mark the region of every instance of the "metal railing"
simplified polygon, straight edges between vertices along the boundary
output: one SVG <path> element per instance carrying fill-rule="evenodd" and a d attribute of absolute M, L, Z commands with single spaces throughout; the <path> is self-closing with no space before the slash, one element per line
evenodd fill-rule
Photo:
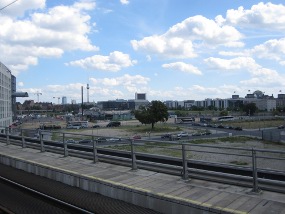
<path fill-rule="evenodd" d="M 1 134 L 0 141 L 4 142 L 8 145 L 12 143 L 20 145 L 24 148 L 33 146 L 40 149 L 41 153 L 51 149 L 63 152 L 64 158 L 71 154 L 80 153 L 80 148 L 85 147 L 87 145 L 73 144 L 69 144 L 67 140 L 71 138 L 82 139 L 90 139 L 91 143 L 87 146 L 89 150 L 85 153 L 91 154 L 94 164 L 106 157 L 116 159 L 110 155 L 103 155 L 98 153 L 98 148 L 100 151 L 104 149 L 115 152 L 122 151 L 128 156 L 119 159 L 129 161 L 132 170 L 136 170 L 144 164 L 148 162 L 154 167 L 154 165 L 172 167 L 181 171 L 181 176 L 184 180 L 188 180 L 197 172 L 205 173 L 210 171 L 210 174 L 222 176 L 222 174 L 229 174 L 226 176 L 237 179 L 243 177 L 247 180 L 251 180 L 252 192 L 259 193 L 261 189 L 259 183 L 261 181 L 268 183 L 270 179 L 262 179 L 262 173 L 274 173 L 278 175 L 284 175 L 285 171 L 285 151 L 264 149 L 235 147 L 211 145 L 197 144 L 175 141 L 168 142 L 166 141 L 144 140 L 126 139 L 121 139 L 120 144 L 116 144 L 116 149 L 113 145 L 108 145 L 108 140 L 103 146 L 98 139 L 103 136 L 91 135 L 76 133 L 53 131 L 44 131 L 38 130 L 38 138 L 36 139 L 25 134 L 30 130 L 6 128 L 4 133 Z M 215 172 L 215 168 L 221 168 L 229 170 L 237 169 L 246 174 L 240 174 L 235 175 L 225 172 Z M 262 166 L 264 160 L 272 162 L 272 165 L 278 165 L 277 169 L 271 169 Z M 230 156 L 232 160 L 241 160 L 236 162 L 222 161 L 226 158 L 220 160 L 217 156 L 222 157 Z M 199 169 L 191 166 L 197 164 L 206 164 L 206 169 Z M 272 183 L 282 184 L 285 188 L 285 182 L 281 180 L 276 180 L 272 179 Z M 43 136 L 47 134 L 56 138 L 56 140 L 48 140 Z M 154 159 L 161 159 L 162 163 L 155 162 Z M 57 144 L 61 146 L 55 147 L 50 145 Z M 176 162 L 176 165 L 169 162 Z M 214 169 L 212 170 L 207 169 L 211 167 Z"/>

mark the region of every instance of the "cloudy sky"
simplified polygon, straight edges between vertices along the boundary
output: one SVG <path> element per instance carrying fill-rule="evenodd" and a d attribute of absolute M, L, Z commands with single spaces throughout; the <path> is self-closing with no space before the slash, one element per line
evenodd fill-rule
<path fill-rule="evenodd" d="M 263 2 L 252 0 L 237 0 L 233 1 L 219 0 L 85 0 L 78 1 L 70 0 L 19 0 L 0 11 L 0 61 L 6 65 L 17 78 L 17 91 L 25 91 L 29 93 L 29 98 L 37 101 L 58 103 L 58 97 L 66 96 L 69 103 L 71 99 L 81 102 L 81 86 L 84 86 L 84 101 L 88 100 L 86 86 L 89 82 L 89 101 L 96 101 L 122 99 L 134 99 L 135 93 L 147 93 L 147 100 L 202 100 L 206 98 L 229 98 L 233 94 L 239 94 L 242 98 L 250 91 L 260 90 L 276 97 L 279 92 L 285 93 L 285 4 L 283 0 L 273 0 L 269 2 Z M 14 0 L 1 0 L 0 8 L 4 7 Z M 23 103 L 22 97 L 16 100 Z"/>

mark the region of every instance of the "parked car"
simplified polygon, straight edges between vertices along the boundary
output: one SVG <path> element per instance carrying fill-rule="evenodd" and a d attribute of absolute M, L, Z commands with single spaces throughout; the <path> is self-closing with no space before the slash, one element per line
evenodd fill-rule
<path fill-rule="evenodd" d="M 93 125 L 92 128 L 100 128 L 100 125 Z"/>
<path fill-rule="evenodd" d="M 177 134 L 177 136 L 178 138 L 187 137 L 189 136 L 187 132 L 181 132 Z"/>
<path fill-rule="evenodd" d="M 121 123 L 117 121 L 113 121 L 115 122 L 110 122 L 109 125 L 108 123 L 106 127 L 117 127 L 121 125 Z"/>
<path fill-rule="evenodd" d="M 164 139 L 170 139 L 172 135 L 168 133 L 166 134 L 161 135 L 161 138 Z"/>
<path fill-rule="evenodd" d="M 280 125 L 279 127 L 278 125 L 278 129 L 284 129 L 285 128 L 284 125 Z"/>
<path fill-rule="evenodd" d="M 210 135 L 212 133 L 209 131 L 204 131 L 206 132 L 202 132 L 199 134 L 204 135 Z"/>
<path fill-rule="evenodd" d="M 72 139 L 68 139 L 67 141 L 66 139 L 66 143 L 71 144 L 75 144 L 76 142 L 76 141 Z"/>
<path fill-rule="evenodd" d="M 136 135 L 132 136 L 132 139 L 141 139 L 141 136 L 139 135 Z"/>
<path fill-rule="evenodd" d="M 69 129 L 80 129 L 81 127 L 81 125 L 76 125 L 68 124 L 66 128 Z"/>
<path fill-rule="evenodd" d="M 242 127 L 236 127 L 233 129 L 240 131 L 242 131 Z"/>
<path fill-rule="evenodd" d="M 111 142 L 116 142 L 121 141 L 121 138 L 111 138 L 107 140 Z"/>
<path fill-rule="evenodd" d="M 90 139 L 84 139 L 77 142 L 80 144 L 91 144 L 92 142 L 92 140 Z"/>
<path fill-rule="evenodd" d="M 107 142 L 107 138 L 101 137 L 99 138 L 97 138 L 97 142 L 100 143 L 102 143 Z"/>

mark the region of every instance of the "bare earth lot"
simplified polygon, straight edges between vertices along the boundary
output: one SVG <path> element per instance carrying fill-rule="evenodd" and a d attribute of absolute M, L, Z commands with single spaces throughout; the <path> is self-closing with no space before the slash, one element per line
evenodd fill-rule
<path fill-rule="evenodd" d="M 250 166 L 252 161 L 251 156 L 251 151 L 244 151 L 233 148 L 245 148 L 252 149 L 250 148 L 281 151 L 285 151 L 285 144 L 277 144 L 266 142 L 256 139 L 248 139 L 246 140 L 240 140 L 240 142 L 220 141 L 215 140 L 215 142 L 207 141 L 202 145 L 208 145 L 223 146 L 232 148 L 234 149 L 224 149 L 214 148 L 200 147 L 196 144 L 190 145 L 189 149 L 196 150 L 196 152 L 192 151 L 187 152 L 187 156 L 192 159 L 212 162 L 227 163 L 234 164 L 247 167 Z M 102 121 L 98 123 L 102 128 L 87 129 L 83 129 L 78 132 L 84 134 L 109 137 L 114 137 L 129 138 L 135 134 L 135 131 L 130 131 L 130 127 L 142 126 L 136 119 L 131 121 L 126 121 L 122 122 L 122 126 L 118 128 L 105 128 L 109 121 Z M 258 167 L 260 167 L 275 170 L 280 170 L 285 171 L 285 160 L 273 160 L 269 159 L 259 158 L 258 157 L 257 162 Z M 265 156 L 281 158 L 285 159 L 285 154 L 270 153 L 258 152 L 257 155 L 260 156 Z M 147 148 L 146 152 L 151 153 L 160 154 L 165 155 L 165 149 L 156 148 L 152 147 L 151 149 Z M 23 124 L 23 128 L 38 128 L 40 123 L 34 121 L 30 123 Z M 180 156 L 181 152 L 174 153 L 170 153 L 167 150 L 166 155 L 175 156 Z M 148 137 L 150 133 L 139 133 L 143 137 Z M 170 145 L 171 148 L 181 148 L 181 146 L 175 145 Z M 59 120 L 58 124 L 61 124 L 64 128 L 65 123 Z M 151 136 L 156 135 L 161 135 L 161 133 L 151 133 Z M 175 122 L 173 120 L 169 120 L 167 123 L 173 124 Z M 238 156 L 233 154 L 246 155 L 244 156 Z M 189 129 L 185 129 L 185 131 L 190 131 Z M 222 154 L 213 154 L 215 153 L 224 153 Z M 73 130 L 65 130 L 68 132 Z M 91 122 L 89 126 L 93 125 Z"/>

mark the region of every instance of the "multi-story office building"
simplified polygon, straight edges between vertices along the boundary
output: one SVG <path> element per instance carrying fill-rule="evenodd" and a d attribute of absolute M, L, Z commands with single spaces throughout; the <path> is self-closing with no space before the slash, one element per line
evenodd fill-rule
<path fill-rule="evenodd" d="M 67 98 L 68 97 L 64 96 L 62 98 L 62 105 L 66 105 L 67 103 Z"/>
<path fill-rule="evenodd" d="M 3 127 L 7 127 L 12 124 L 12 85 L 11 87 L 12 80 L 11 82 L 12 77 L 11 72 L 4 64 L 0 62 L 0 126 Z"/>
<path fill-rule="evenodd" d="M 278 96 L 276 100 L 276 107 L 283 108 L 285 107 L 285 94 L 278 94 Z"/>

